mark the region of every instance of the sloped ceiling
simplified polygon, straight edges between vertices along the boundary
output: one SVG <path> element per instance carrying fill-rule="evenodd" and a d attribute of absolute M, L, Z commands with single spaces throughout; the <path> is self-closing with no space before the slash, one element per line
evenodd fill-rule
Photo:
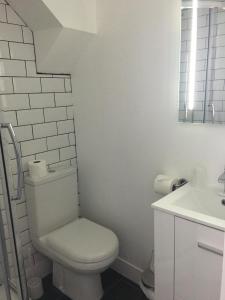
<path fill-rule="evenodd" d="M 97 33 L 96 22 L 96 0 L 69 0 L 65 1 L 59 0 L 8 0 L 8 2 L 12 7 L 21 17 L 28 26 L 33 30 L 36 50 L 37 62 L 37 67 L 39 72 L 72 73 L 77 60 L 81 52 L 87 47 L 89 42 L 94 39 Z"/>

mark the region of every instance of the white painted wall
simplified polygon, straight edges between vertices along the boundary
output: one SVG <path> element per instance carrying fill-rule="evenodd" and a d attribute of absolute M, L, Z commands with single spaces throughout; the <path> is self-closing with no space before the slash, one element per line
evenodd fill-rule
<path fill-rule="evenodd" d="M 73 91 L 76 98 L 77 114 L 76 118 L 79 167 L 79 180 L 81 196 L 81 205 L 83 214 L 113 229 L 119 236 L 121 248 L 120 257 L 139 268 L 144 268 L 148 262 L 153 244 L 153 214 L 150 205 L 159 197 L 153 192 L 152 183 L 156 174 L 165 171 L 171 174 L 189 176 L 194 165 L 198 162 L 204 162 L 208 167 L 211 181 L 215 182 L 225 163 L 225 126 L 178 124 L 177 119 L 179 76 L 180 20 L 179 0 L 159 0 L 155 1 L 143 0 L 97 0 L 98 27 L 99 31 L 98 37 L 81 56 L 73 75 Z"/>

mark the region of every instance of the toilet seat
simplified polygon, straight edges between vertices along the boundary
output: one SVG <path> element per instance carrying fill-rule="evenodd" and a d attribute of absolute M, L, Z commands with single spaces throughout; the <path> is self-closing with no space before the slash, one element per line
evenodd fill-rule
<path fill-rule="evenodd" d="M 113 261 L 118 254 L 118 239 L 112 231 L 104 227 L 84 218 L 80 218 L 48 234 L 40 239 L 42 246 L 47 250 L 48 248 L 48 256 L 54 256 L 57 261 L 79 270 L 89 270 L 102 269 Z"/>

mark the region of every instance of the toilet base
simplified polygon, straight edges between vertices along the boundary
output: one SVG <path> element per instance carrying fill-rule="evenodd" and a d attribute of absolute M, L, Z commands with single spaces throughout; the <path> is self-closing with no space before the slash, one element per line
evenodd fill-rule
<path fill-rule="evenodd" d="M 101 281 L 100 274 L 86 273 L 82 274 L 80 273 L 76 273 L 70 270 L 55 262 L 53 264 L 53 285 L 59 289 L 60 291 L 73 300 L 100 300 L 103 295 L 103 291 Z"/>

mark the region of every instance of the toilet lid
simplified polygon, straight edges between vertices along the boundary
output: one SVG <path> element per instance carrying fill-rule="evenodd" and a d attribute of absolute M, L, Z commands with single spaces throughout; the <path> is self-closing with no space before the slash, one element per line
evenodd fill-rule
<path fill-rule="evenodd" d="M 55 251 L 66 257 L 71 260 L 78 262 L 85 263 L 90 263 L 99 262 L 103 260 L 108 258 L 113 255 L 118 251 L 118 240 L 115 234 L 110 230 L 84 218 L 81 218 L 62 227 L 49 234 L 46 238 L 47 245 Z"/>

